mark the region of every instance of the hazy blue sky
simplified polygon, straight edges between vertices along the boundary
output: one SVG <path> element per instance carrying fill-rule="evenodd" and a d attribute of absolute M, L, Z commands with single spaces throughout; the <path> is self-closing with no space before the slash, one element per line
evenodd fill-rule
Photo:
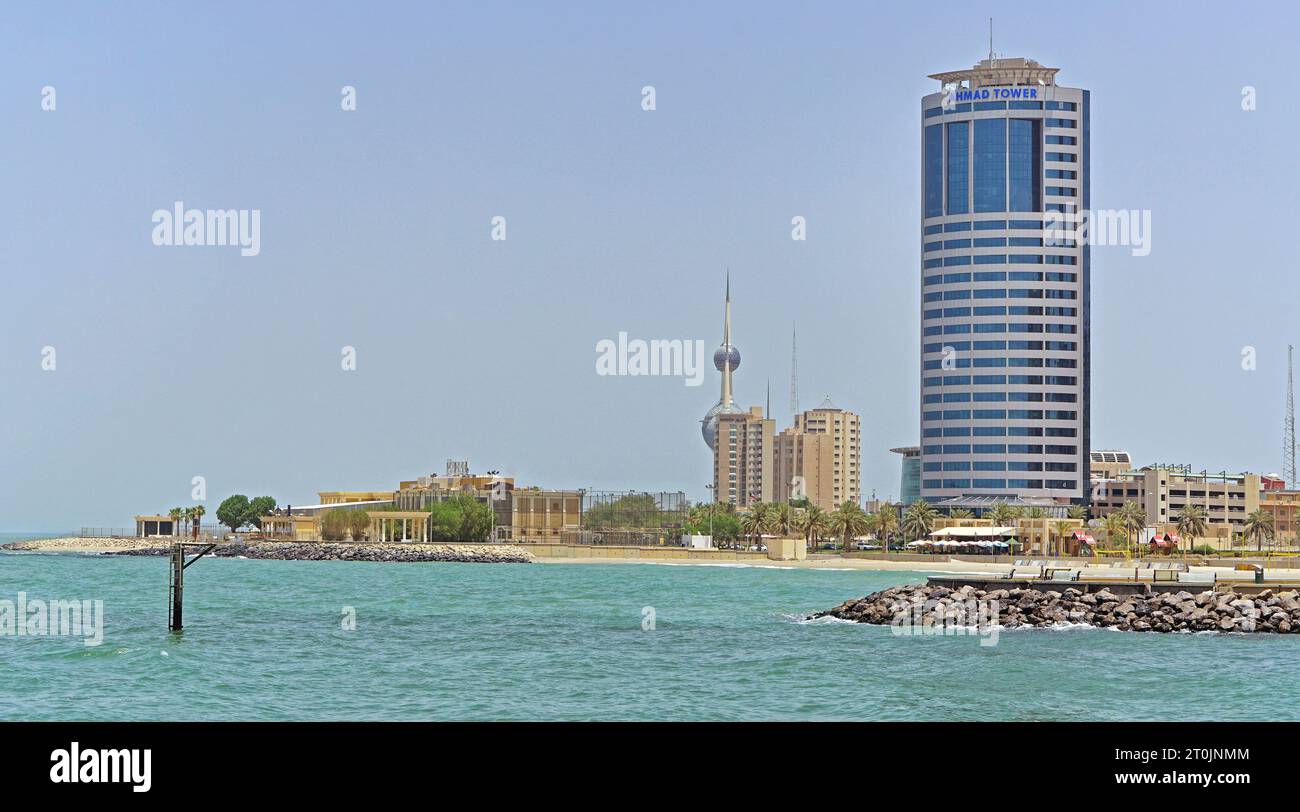
<path fill-rule="evenodd" d="M 1021 3 L 651 3 L 260 4 L 216 4 L 6 4 L 0 14 L 0 269 L 0 529 L 65 530 L 84 524 L 126 526 L 132 515 L 189 503 L 191 477 L 207 477 L 210 510 L 231 491 L 311 504 L 318 489 L 378 488 L 438 470 L 452 456 L 544 486 L 683 490 L 702 499 L 712 466 L 697 421 L 717 399 L 717 373 L 696 389 L 673 377 L 597 377 L 595 343 L 606 337 L 720 339 L 723 275 L 731 267 L 740 404 L 762 404 L 768 378 L 779 428 L 789 424 L 790 322 L 799 322 L 801 405 L 811 407 L 825 395 L 864 415 L 864 492 L 897 495 L 899 462 L 888 448 L 918 442 L 919 98 L 938 87 L 926 74 L 969 66 L 987 54 L 987 16 L 996 17 L 995 51 L 1061 68 L 1060 83 L 1092 89 L 1093 207 L 1153 210 L 1151 256 L 1108 247 L 1093 250 L 1093 447 L 1127 447 L 1138 459 L 1261 472 L 1279 469 L 1287 342 L 1296 342 L 1297 116 L 1293 84 L 1300 19 L 1295 4 L 1089 3 L 1078 13 Z M 236 248 L 153 246 L 151 214 L 179 199 L 196 208 L 261 209 L 261 255 L 243 259 Z M 340 111 L 341 86 L 357 87 L 358 111 Z M 508 240 L 490 240 L 490 218 L 507 217 Z M 808 240 L 790 240 L 792 216 L 807 217 Z M 1242 86 L 1257 87 L 1258 110 L 1241 110 Z M 357 371 L 340 369 L 342 346 L 357 348 Z M 41 87 L 57 89 L 57 111 L 41 111 Z M 642 86 L 657 88 L 657 110 L 641 110 Z M 1257 347 L 1258 369 L 1242 371 L 1243 346 Z M 57 349 L 57 370 L 41 370 L 43 346 Z"/>

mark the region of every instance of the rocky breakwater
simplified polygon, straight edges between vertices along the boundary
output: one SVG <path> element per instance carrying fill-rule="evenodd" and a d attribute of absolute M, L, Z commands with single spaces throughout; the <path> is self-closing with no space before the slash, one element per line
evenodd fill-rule
<path fill-rule="evenodd" d="M 250 542 L 218 544 L 210 554 L 219 557 L 235 557 L 266 560 L 409 562 L 523 563 L 531 563 L 534 559 L 532 554 L 517 546 L 498 544 L 393 544 L 306 542 Z M 170 551 L 166 548 L 121 551 L 121 555 L 166 555 Z"/>
<path fill-rule="evenodd" d="M 940 586 L 915 585 L 892 588 L 853 600 L 812 617 L 827 616 L 864 623 L 890 625 L 917 623 L 938 626 L 966 623 L 972 612 L 991 619 L 1004 629 L 1082 624 L 1125 631 L 1300 633 L 1300 594 L 1295 590 L 1278 591 L 1266 590 L 1252 596 L 1229 591 L 1181 591 L 1119 597 L 1105 588 L 1093 593 L 1070 587 L 1060 591 L 1022 588 L 984 590 L 968 585 L 955 590 Z"/>

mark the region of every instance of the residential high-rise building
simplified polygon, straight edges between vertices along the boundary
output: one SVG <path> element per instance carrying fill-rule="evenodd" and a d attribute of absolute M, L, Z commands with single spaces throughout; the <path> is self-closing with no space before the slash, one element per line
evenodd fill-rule
<path fill-rule="evenodd" d="M 969 69 L 933 74 L 941 89 L 923 97 L 921 108 L 922 253 L 921 498 L 938 504 L 985 500 L 1063 505 L 1088 501 L 1090 372 L 1089 247 L 1071 226 L 1089 209 L 1089 91 L 1056 85 L 1057 70 L 1023 58 L 989 58 Z"/>
<path fill-rule="evenodd" d="M 762 407 L 755 406 L 747 412 L 721 412 L 717 414 L 717 429 L 713 444 L 714 482 L 714 499 L 742 508 L 756 502 L 772 502 L 775 494 L 774 450 L 775 421 L 764 417 Z"/>
<path fill-rule="evenodd" d="M 776 436 L 776 498 L 780 501 L 803 498 L 828 511 L 833 510 L 845 501 L 860 503 L 860 419 L 857 414 L 837 407 L 827 397 L 819 407 L 794 415 L 794 425 Z"/>

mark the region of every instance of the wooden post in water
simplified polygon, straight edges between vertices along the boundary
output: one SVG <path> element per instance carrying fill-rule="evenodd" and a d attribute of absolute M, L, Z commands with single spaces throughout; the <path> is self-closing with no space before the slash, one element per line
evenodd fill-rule
<path fill-rule="evenodd" d="M 189 566 L 215 548 L 216 544 L 209 544 L 179 541 L 173 544 L 170 555 L 171 573 L 169 591 L 169 631 L 180 631 L 183 627 L 183 610 L 184 570 Z M 200 546 L 204 548 L 191 561 L 185 562 L 185 548 L 187 544 L 191 546 Z"/>
<path fill-rule="evenodd" d="M 170 555 L 171 571 L 169 594 L 169 631 L 180 631 L 183 627 L 183 598 L 184 546 L 182 542 L 173 543 Z"/>

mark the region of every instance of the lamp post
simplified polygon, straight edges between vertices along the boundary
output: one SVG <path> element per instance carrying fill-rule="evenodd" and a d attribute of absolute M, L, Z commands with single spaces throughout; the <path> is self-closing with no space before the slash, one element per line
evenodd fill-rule
<path fill-rule="evenodd" d="M 713 540 L 714 526 L 713 522 L 716 505 L 716 489 L 714 484 L 707 484 L 706 487 L 711 493 L 709 513 L 710 521 L 710 543 L 716 545 Z"/>

